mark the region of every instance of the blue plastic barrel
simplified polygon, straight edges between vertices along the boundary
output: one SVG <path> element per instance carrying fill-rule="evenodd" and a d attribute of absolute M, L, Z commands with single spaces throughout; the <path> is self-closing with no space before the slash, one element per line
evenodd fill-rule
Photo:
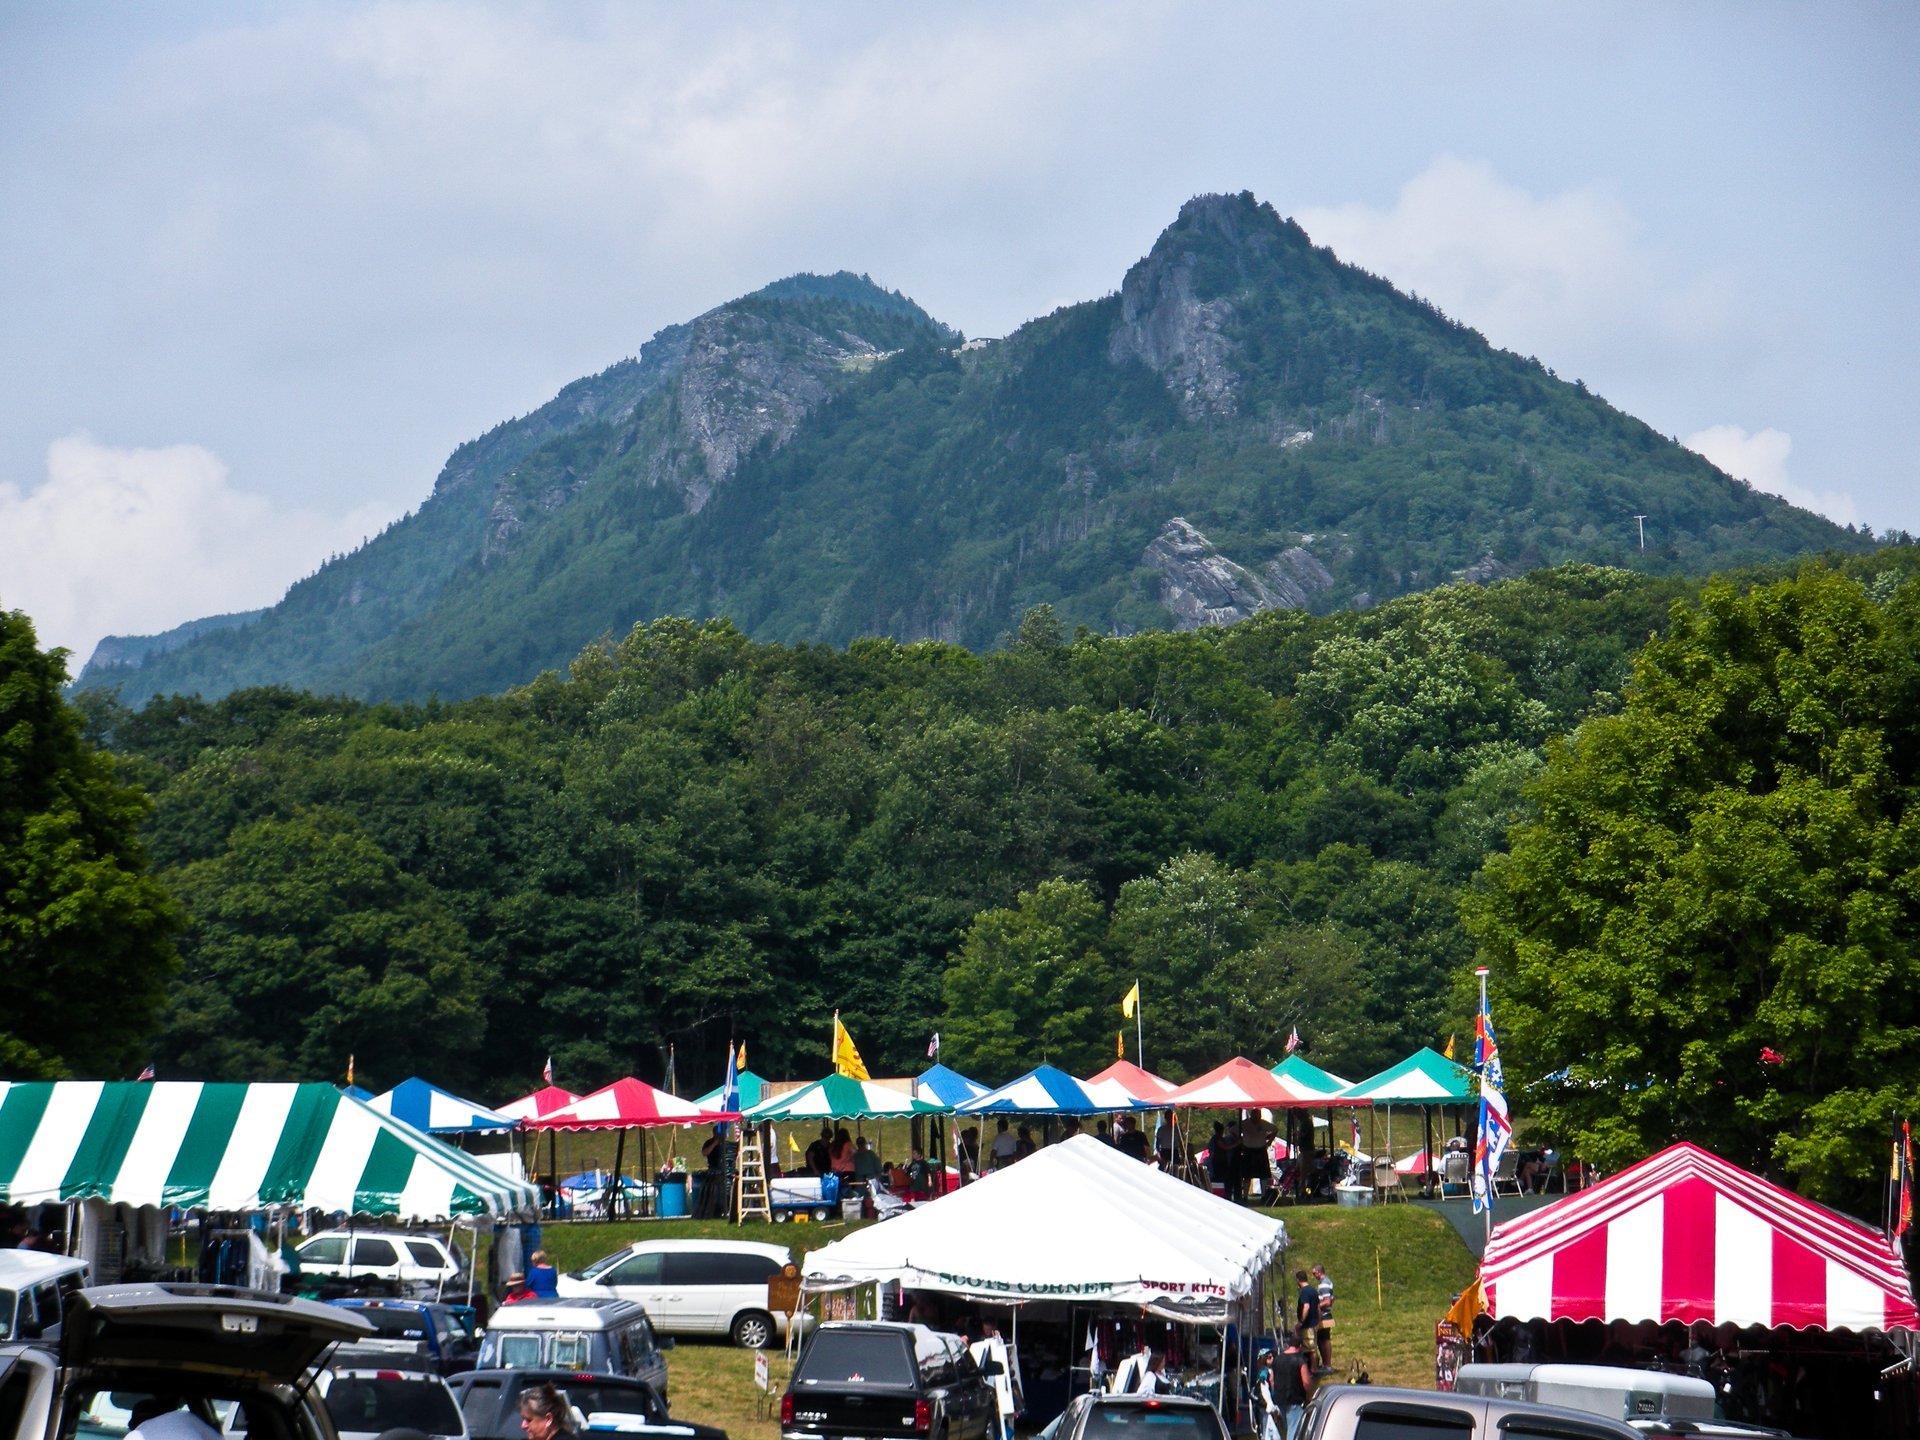
<path fill-rule="evenodd" d="M 656 1216 L 663 1218 L 683 1218 L 689 1215 L 688 1183 L 686 1177 L 679 1176 L 658 1182 L 656 1189 Z"/>

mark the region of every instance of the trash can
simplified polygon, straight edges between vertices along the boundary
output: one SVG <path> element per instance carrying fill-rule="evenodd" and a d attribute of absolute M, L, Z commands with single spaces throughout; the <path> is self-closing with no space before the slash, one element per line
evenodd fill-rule
<path fill-rule="evenodd" d="M 656 1216 L 660 1218 L 686 1218 L 689 1214 L 688 1182 L 684 1175 L 677 1175 L 658 1182 L 656 1192 Z"/>
<path fill-rule="evenodd" d="M 1362 1207 L 1371 1205 L 1373 1198 L 1371 1186 L 1341 1184 L 1334 1187 L 1338 1207 Z"/>

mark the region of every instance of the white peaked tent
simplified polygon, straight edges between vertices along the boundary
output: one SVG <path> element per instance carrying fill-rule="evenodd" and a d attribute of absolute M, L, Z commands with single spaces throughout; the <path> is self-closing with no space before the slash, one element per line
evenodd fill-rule
<path fill-rule="evenodd" d="M 884 1281 L 1004 1303 L 1042 1301 L 1139 1306 L 1167 1320 L 1223 1324 L 1234 1302 L 1248 1295 L 1288 1243 L 1285 1225 L 1134 1161 L 1090 1136 L 1076 1136 L 883 1224 L 866 1228 L 806 1255 L 802 1287 L 812 1294 Z"/>

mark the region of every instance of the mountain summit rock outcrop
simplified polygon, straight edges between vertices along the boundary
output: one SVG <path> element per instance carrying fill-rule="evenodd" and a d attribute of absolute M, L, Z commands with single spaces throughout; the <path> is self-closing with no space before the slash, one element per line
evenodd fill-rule
<path fill-rule="evenodd" d="M 500 689 L 566 664 L 586 645 L 659 615 L 728 616 L 757 639 L 841 644 L 866 634 L 991 646 L 1042 601 L 1065 623 L 1107 632 L 1227 623 L 1276 606 L 1326 610 L 1575 559 L 1663 572 L 1697 571 L 1827 549 L 1863 549 L 1870 539 L 1751 489 L 1587 391 L 1337 258 L 1268 206 L 1243 193 L 1193 199 L 1109 296 L 1058 310 L 993 343 L 967 343 L 906 298 L 853 274 L 794 276 L 659 333 L 628 358 L 454 451 L 418 512 L 291 587 L 282 602 L 243 622 L 106 645 L 77 683 L 120 687 L 124 699 L 275 683 L 376 698 L 452 697 Z"/>

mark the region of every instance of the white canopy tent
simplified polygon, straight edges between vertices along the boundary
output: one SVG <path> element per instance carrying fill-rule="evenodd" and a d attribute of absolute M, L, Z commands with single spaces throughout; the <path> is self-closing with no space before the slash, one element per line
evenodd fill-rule
<path fill-rule="evenodd" d="M 1282 1222 L 1239 1206 L 1138 1162 L 1089 1136 L 1075 1136 L 881 1225 L 868 1228 L 807 1254 L 802 1289 L 810 1294 L 882 1282 L 1017 1305 L 1037 1301 L 1138 1306 L 1161 1318 L 1190 1323 L 1223 1324 L 1235 1302 L 1247 1296 L 1288 1243 Z"/>

